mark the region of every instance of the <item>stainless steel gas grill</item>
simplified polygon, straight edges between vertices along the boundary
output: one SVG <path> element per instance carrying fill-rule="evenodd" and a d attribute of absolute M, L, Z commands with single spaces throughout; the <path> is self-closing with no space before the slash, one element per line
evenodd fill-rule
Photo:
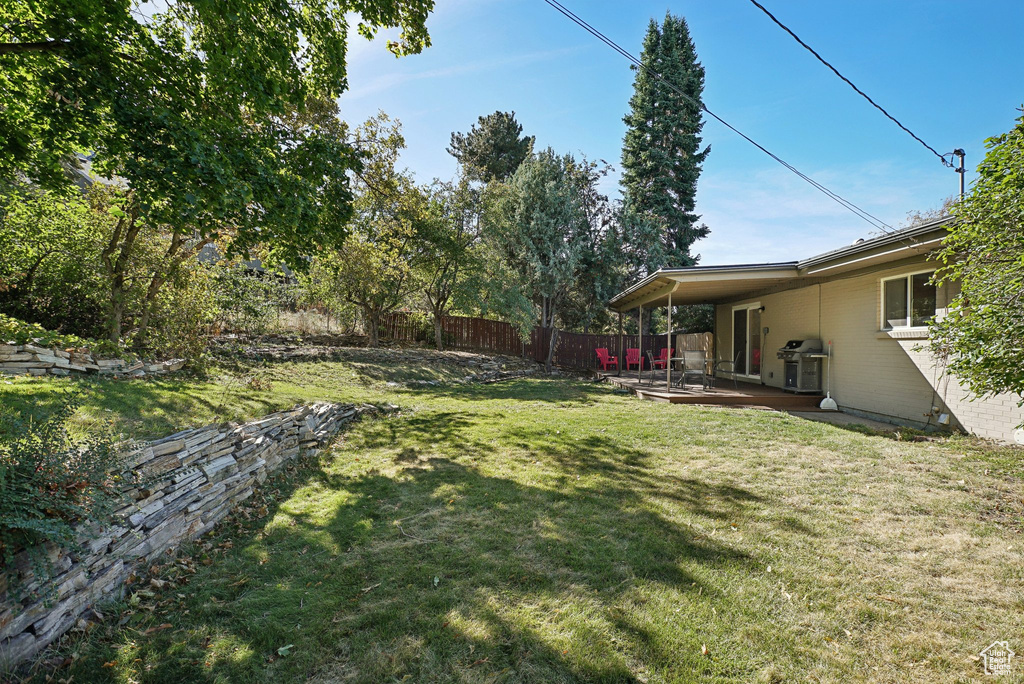
<path fill-rule="evenodd" d="M 826 356 L 823 352 L 823 345 L 821 340 L 790 340 L 777 353 L 777 358 L 784 360 L 784 390 L 796 393 L 820 393 L 821 387 L 821 360 Z"/>

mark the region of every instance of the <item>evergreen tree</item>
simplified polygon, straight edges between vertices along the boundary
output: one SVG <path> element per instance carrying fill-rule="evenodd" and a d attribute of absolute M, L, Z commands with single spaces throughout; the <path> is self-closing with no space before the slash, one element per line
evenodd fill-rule
<path fill-rule="evenodd" d="M 522 162 L 533 152 L 534 136 L 522 136 L 522 126 L 516 121 L 514 113 L 496 111 L 492 114 L 480 117 L 467 134 L 452 133 L 450 146 L 447 151 L 455 157 L 463 167 L 468 178 L 488 183 L 495 180 L 504 181 L 510 179 Z"/>
<path fill-rule="evenodd" d="M 708 234 L 708 229 L 694 212 L 697 183 L 702 164 L 711 148 L 701 149 L 701 98 L 704 82 L 704 69 L 699 62 L 685 20 L 668 13 L 661 27 L 654 19 L 650 22 L 641 57 L 646 69 L 637 69 L 629 113 L 623 118 L 628 127 L 624 141 L 622 162 L 624 170 L 622 182 L 626 204 L 635 211 L 660 217 L 665 223 L 663 246 L 669 267 L 694 265 L 699 257 L 690 254 L 690 247 L 698 239 Z M 691 99 L 686 99 L 668 84 L 676 87 Z"/>

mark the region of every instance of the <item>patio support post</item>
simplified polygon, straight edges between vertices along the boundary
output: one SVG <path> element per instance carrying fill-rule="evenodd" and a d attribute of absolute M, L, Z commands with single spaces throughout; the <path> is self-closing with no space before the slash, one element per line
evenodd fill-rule
<path fill-rule="evenodd" d="M 671 358 L 674 356 L 672 346 L 672 292 L 670 291 L 668 295 L 667 316 L 667 338 L 668 360 L 666 360 L 666 390 L 671 392 Z"/>
<path fill-rule="evenodd" d="M 618 314 L 618 357 L 619 362 L 617 365 L 617 376 L 621 376 L 621 372 L 625 357 L 624 355 L 623 340 L 623 330 L 622 313 L 621 310 Z"/>
<path fill-rule="evenodd" d="M 638 309 L 638 350 L 639 354 L 638 373 L 638 383 L 642 378 L 643 354 L 642 314 L 643 308 L 641 304 Z"/>

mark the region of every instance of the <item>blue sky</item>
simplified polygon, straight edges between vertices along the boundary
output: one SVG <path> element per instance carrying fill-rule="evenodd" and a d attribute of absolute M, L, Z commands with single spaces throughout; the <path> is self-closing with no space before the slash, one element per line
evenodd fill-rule
<path fill-rule="evenodd" d="M 422 54 L 398 59 L 386 52 L 381 38 L 371 43 L 354 34 L 349 57 L 350 91 L 341 98 L 342 117 L 354 125 L 380 109 L 402 121 L 408 146 L 402 160 L 421 182 L 455 176 L 456 163 L 445 151 L 451 131 L 467 131 L 480 115 L 511 109 L 539 146 L 605 160 L 618 167 L 633 76 L 626 61 L 540 0 L 440 0 L 428 23 L 434 44 Z M 711 110 L 808 175 L 895 227 L 910 211 L 934 208 L 957 190 L 958 176 L 838 79 L 747 0 L 649 2 L 638 0 L 561 0 L 564 4 L 635 55 L 639 53 L 648 21 L 669 11 L 686 18 L 706 75 L 704 102 Z M 1019 53 L 1024 4 L 1017 1 L 871 0 L 845 1 L 763 0 L 763 4 L 863 90 L 941 153 L 963 146 L 971 173 L 983 156 L 985 138 L 1010 129 L 1024 99 L 1024 61 Z M 695 246 L 703 265 L 790 260 L 832 249 L 873 233 L 871 226 L 824 196 L 717 122 L 707 121 L 703 140 L 712 147 L 698 186 L 697 209 L 712 232 Z M 616 178 L 606 188 L 617 196 Z"/>

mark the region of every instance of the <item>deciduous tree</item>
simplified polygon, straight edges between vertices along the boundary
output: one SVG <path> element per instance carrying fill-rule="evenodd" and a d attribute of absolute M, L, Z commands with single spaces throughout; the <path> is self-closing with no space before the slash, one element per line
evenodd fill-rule
<path fill-rule="evenodd" d="M 480 267 L 479 242 L 480 237 L 479 194 L 463 179 L 455 183 L 436 183 L 428 189 L 429 209 L 421 234 L 422 256 L 419 263 L 420 281 L 424 297 L 433 319 L 436 347 L 440 350 L 444 348 L 442 320 L 455 300 L 469 301 L 475 294 Z"/>
<path fill-rule="evenodd" d="M 1013 130 L 987 140 L 988 151 L 978 170 L 979 176 L 969 193 L 952 207 L 954 222 L 940 252 L 943 266 L 935 275 L 939 283 L 959 284 L 960 291 L 951 304 L 947 315 L 932 327 L 932 349 L 943 358 L 948 358 L 949 370 L 962 379 L 973 392 L 980 396 L 1005 392 L 1024 397 L 1024 235 L 1024 117 L 1020 117 Z"/>
<path fill-rule="evenodd" d="M 150 5 L 129 0 L 13 0 L 0 5 L 0 165 L 0 177 L 22 172 L 39 183 L 58 185 L 63 177 L 62 160 L 75 151 L 91 153 L 93 169 L 103 176 L 124 178 L 136 205 L 125 213 L 153 224 L 207 237 L 227 227 L 233 232 L 232 251 L 243 252 L 256 244 L 268 244 L 293 263 L 322 241 L 341 241 L 352 208 L 346 173 L 358 165 L 358 155 L 330 121 L 305 115 L 319 102 L 333 102 L 347 86 L 346 56 L 349 12 L 358 17 L 358 32 L 370 37 L 381 28 L 400 27 L 401 35 L 388 46 L 397 55 L 418 52 L 430 43 L 425 22 L 434 0 L 238 0 L 180 0 L 149 16 Z"/>
<path fill-rule="evenodd" d="M 363 314 L 371 346 L 378 346 L 381 317 L 402 305 L 417 288 L 417 265 L 423 254 L 423 233 L 429 220 L 429 202 L 424 192 L 417 187 L 408 173 L 397 168 L 399 152 L 405 146 L 399 124 L 381 113 L 366 122 L 357 132 L 357 137 L 367 154 L 366 161 L 357 177 L 356 186 L 355 214 L 349 235 L 338 249 L 321 249 L 317 259 L 329 270 L 332 283 L 340 298 L 359 308 Z"/>

